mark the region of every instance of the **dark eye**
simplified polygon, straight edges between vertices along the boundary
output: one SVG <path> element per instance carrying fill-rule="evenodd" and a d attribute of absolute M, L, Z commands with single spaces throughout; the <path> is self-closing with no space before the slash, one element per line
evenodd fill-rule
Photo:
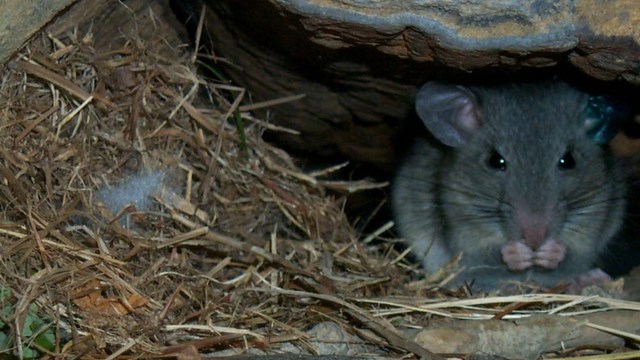
<path fill-rule="evenodd" d="M 502 171 L 505 171 L 507 167 L 507 163 L 503 156 L 494 149 L 491 153 L 489 158 L 487 161 L 488 166 L 494 169 Z"/>
<path fill-rule="evenodd" d="M 566 152 L 558 162 L 558 167 L 562 170 L 567 170 L 575 168 L 576 164 L 575 160 L 571 153 L 572 152 Z"/>

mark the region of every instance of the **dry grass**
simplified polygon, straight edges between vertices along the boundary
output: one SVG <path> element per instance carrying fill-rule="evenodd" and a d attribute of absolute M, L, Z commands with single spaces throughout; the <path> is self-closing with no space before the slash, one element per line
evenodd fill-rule
<path fill-rule="evenodd" d="M 402 333 L 402 329 L 428 323 L 433 317 L 476 318 L 509 317 L 511 305 L 531 301 L 531 314 L 567 304 L 565 311 L 589 303 L 599 309 L 624 308 L 638 310 L 637 304 L 567 296 L 496 298 L 458 301 L 467 294 L 439 291 L 434 281 L 414 281 L 417 272 L 394 247 L 394 241 L 362 242 L 346 220 L 338 193 L 362 190 L 375 185 L 364 182 L 346 183 L 325 181 L 325 176 L 335 169 L 309 174 L 302 173 L 286 153 L 260 140 L 265 128 L 287 132 L 250 115 L 249 110 L 274 104 L 247 104 L 244 89 L 200 75 L 192 61 L 192 55 L 176 45 L 132 37 L 125 47 L 117 49 L 95 49 L 90 35 L 57 39 L 43 35 L 30 43 L 2 73 L 0 155 L 2 219 L 0 225 L 0 287 L 10 290 L 13 309 L 6 319 L 14 347 L 30 340 L 19 336 L 31 303 L 56 331 L 61 342 L 50 355 L 65 357 L 112 358 L 122 355 L 153 356 L 207 353 L 225 349 L 259 349 L 272 354 L 288 343 L 317 354 L 305 331 L 318 323 L 333 321 L 392 358 L 411 352 L 427 357 L 432 356 Z M 111 215 L 94 199 L 97 191 L 141 172 L 159 170 L 169 173 L 167 186 L 156 195 L 153 209 L 126 208 Z M 132 213 L 130 226 L 114 220 Z M 526 306 L 517 313 L 527 316 Z M 296 97 L 274 101 L 295 101 Z"/>
<path fill-rule="evenodd" d="M 44 34 L 23 51 L 2 74 L 3 129 L 1 137 L 3 218 L 0 243 L 2 249 L 0 286 L 10 289 L 20 306 L 8 321 L 17 330 L 27 304 L 36 303 L 73 344 L 62 352 L 104 355 L 124 346 L 130 351 L 160 353 L 165 346 L 199 338 L 224 338 L 224 348 L 232 343 L 241 348 L 256 342 L 263 348 L 291 336 L 293 326 L 301 329 L 323 317 L 322 312 L 295 305 L 296 300 L 250 290 L 253 286 L 303 287 L 304 278 L 314 279 L 331 289 L 355 296 L 381 294 L 384 284 L 410 271 L 386 266 L 392 253 L 388 245 L 376 248 L 361 245 L 342 212 L 340 200 L 326 193 L 326 187 L 349 189 L 368 185 L 363 183 L 343 184 L 323 181 L 324 173 L 302 174 L 286 153 L 260 140 L 261 132 L 270 125 L 252 117 L 241 105 L 245 90 L 226 83 L 210 81 L 197 74 L 189 53 L 169 48 L 155 49 L 134 38 L 123 48 L 106 51 L 92 48 L 92 38 L 47 39 Z M 136 213 L 132 227 L 110 219 L 124 214 L 105 214 L 95 199 L 96 191 L 141 172 L 160 169 L 170 173 L 170 184 L 157 197 L 157 209 Z M 205 348 L 221 347 L 213 340 Z"/>

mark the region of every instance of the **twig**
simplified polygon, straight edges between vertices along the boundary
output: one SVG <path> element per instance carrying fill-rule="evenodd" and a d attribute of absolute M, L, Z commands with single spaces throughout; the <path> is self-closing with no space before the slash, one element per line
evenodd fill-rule
<path fill-rule="evenodd" d="M 22 69 L 28 73 L 51 83 L 65 90 L 70 94 L 80 100 L 85 101 L 92 96 L 101 103 L 109 107 L 113 107 L 114 105 L 109 99 L 97 93 L 91 94 L 81 88 L 69 80 L 43 67 L 22 60 L 18 63 Z"/>

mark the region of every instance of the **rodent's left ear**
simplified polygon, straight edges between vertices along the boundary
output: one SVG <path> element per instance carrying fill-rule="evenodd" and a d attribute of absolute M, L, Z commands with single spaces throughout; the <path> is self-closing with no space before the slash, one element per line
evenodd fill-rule
<path fill-rule="evenodd" d="M 623 122 L 627 120 L 631 115 L 630 107 L 625 103 L 614 97 L 603 95 L 589 97 L 585 111 L 585 125 L 588 137 L 599 144 L 607 144 L 619 131 Z"/>

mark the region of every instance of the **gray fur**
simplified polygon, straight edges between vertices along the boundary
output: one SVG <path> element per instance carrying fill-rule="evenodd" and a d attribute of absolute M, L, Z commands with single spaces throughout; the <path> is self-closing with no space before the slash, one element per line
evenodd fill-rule
<path fill-rule="evenodd" d="M 399 232 L 411 245 L 427 271 L 434 272 L 449 262 L 454 255 L 462 253 L 461 265 L 466 268 L 458 282 L 473 280 L 478 289 L 492 289 L 509 280 L 525 281 L 530 280 L 548 288 L 562 281 L 568 281 L 593 268 L 607 244 L 620 227 L 624 212 L 626 187 L 622 170 L 606 149 L 587 138 L 584 124 L 587 95 L 560 81 L 534 84 L 515 84 L 490 87 L 467 87 L 474 94 L 480 126 L 466 143 L 455 147 L 446 146 L 432 139 L 419 139 L 398 169 L 392 191 L 392 205 Z M 521 234 L 514 220 L 514 208 L 523 206 L 534 209 L 551 205 L 553 209 L 548 235 L 566 246 L 566 256 L 555 269 L 530 268 L 521 272 L 510 271 L 502 260 L 501 247 L 509 240 L 520 240 Z M 487 167 L 487 160 L 493 147 L 507 160 L 507 170 L 503 172 Z M 556 163 L 569 150 L 577 162 L 574 169 L 560 170 Z M 422 120 L 433 115 L 418 108 Z M 417 101 L 428 102 L 421 91 Z"/>

